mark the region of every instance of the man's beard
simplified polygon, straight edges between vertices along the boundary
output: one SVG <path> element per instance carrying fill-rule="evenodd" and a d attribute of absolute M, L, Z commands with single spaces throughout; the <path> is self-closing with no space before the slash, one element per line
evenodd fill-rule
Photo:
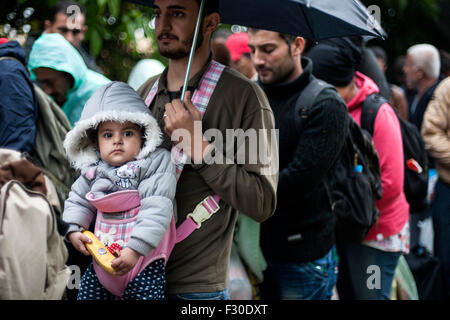
<path fill-rule="evenodd" d="M 158 45 L 159 52 L 161 55 L 165 57 L 170 59 L 175 60 L 181 59 L 189 56 L 190 50 L 193 40 L 193 36 L 192 36 L 190 41 L 186 40 L 181 40 L 181 43 L 183 46 L 176 49 L 172 51 L 170 50 L 162 51 L 160 47 Z M 203 41 L 203 33 L 199 32 L 197 41 L 196 46 L 196 50 L 202 45 Z M 165 33 L 161 33 L 158 37 L 159 41 L 161 37 L 165 35 L 173 38 L 177 40 L 179 40 L 179 38 L 174 35 Z"/>
<path fill-rule="evenodd" d="M 271 77 L 267 79 L 262 79 L 260 76 L 259 79 L 263 84 L 268 84 L 285 83 L 294 71 L 294 70 L 293 66 L 289 65 L 287 66 L 283 66 L 283 68 L 278 68 L 274 70 L 270 69 L 272 73 Z M 256 68 L 256 71 L 259 72 L 261 68 Z"/>

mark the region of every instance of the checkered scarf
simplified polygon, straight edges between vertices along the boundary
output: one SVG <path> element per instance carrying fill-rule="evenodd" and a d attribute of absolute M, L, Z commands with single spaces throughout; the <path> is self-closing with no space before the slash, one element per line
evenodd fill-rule
<path fill-rule="evenodd" d="M 213 60 L 212 60 L 208 68 L 202 78 L 197 89 L 195 90 L 191 100 L 194 105 L 201 114 L 203 116 L 206 110 L 210 99 L 220 78 L 220 77 L 225 66 Z M 188 159 L 188 157 L 180 148 L 173 146 L 171 150 L 172 158 L 174 160 L 176 167 L 176 178 L 179 179 L 184 166 Z M 146 105 L 149 107 L 157 93 L 159 81 L 158 77 L 145 100 Z"/>

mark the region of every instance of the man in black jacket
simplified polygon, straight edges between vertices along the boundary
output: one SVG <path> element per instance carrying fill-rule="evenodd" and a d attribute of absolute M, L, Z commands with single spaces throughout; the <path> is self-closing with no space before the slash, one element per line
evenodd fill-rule
<path fill-rule="evenodd" d="M 274 215 L 261 225 L 261 246 L 268 264 L 261 289 L 261 298 L 266 299 L 330 299 L 337 276 L 334 232 L 335 218 L 332 212 L 327 179 L 343 147 L 348 119 L 347 110 L 344 102 L 333 89 L 324 89 L 316 99 L 310 110 L 306 125 L 299 136 L 295 127 L 294 112 L 297 99 L 309 82 L 313 80 L 311 60 L 301 56 L 306 41 L 302 38 L 263 30 L 249 29 L 249 45 L 252 50 L 252 60 L 258 73 L 258 82 L 267 95 L 275 117 L 275 123 L 279 133 L 279 179 L 277 197 L 277 207 Z"/>

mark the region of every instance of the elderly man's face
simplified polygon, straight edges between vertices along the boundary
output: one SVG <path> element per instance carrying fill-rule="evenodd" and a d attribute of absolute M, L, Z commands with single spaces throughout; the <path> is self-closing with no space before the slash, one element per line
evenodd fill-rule
<path fill-rule="evenodd" d="M 36 76 L 36 78 L 41 85 L 45 93 L 53 97 L 57 103 L 61 106 L 65 103 L 66 99 L 67 92 L 73 87 L 74 81 L 71 75 L 65 72 L 55 70 L 50 68 L 41 67 L 33 70 L 33 71 Z"/>
<path fill-rule="evenodd" d="M 417 89 L 419 83 L 423 75 L 423 71 L 415 66 L 412 58 L 411 55 L 407 54 L 405 63 L 403 67 L 403 70 L 405 74 L 405 83 L 408 89 Z"/>
<path fill-rule="evenodd" d="M 85 16 L 81 13 L 76 15 L 70 16 L 63 13 L 57 13 L 55 16 L 55 20 L 53 23 L 47 19 L 45 22 L 45 32 L 50 33 L 58 33 L 60 34 L 75 47 L 79 48 L 84 38 L 87 28 L 85 25 Z"/>

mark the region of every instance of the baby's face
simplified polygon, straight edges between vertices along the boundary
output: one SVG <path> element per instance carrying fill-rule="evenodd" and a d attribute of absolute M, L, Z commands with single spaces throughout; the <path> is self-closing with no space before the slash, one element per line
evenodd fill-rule
<path fill-rule="evenodd" d="M 114 121 L 107 121 L 100 124 L 98 128 L 98 132 L 97 136 L 98 146 L 102 160 L 112 166 L 119 166 L 127 162 L 134 160 L 140 151 L 142 143 L 141 128 L 136 124 L 129 122 L 122 123 Z"/>

